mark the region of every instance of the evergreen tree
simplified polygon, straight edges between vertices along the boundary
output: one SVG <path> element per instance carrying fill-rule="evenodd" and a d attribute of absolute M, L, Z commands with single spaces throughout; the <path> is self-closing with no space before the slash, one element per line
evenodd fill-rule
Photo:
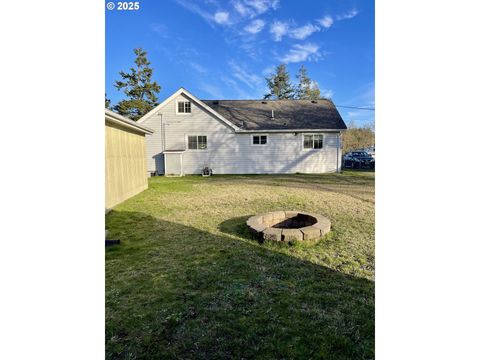
<path fill-rule="evenodd" d="M 105 94 L 105 108 L 110 109 L 111 103 L 110 99 L 108 99 L 106 93 Z"/>
<path fill-rule="evenodd" d="M 138 47 L 134 52 L 136 56 L 135 63 L 136 67 L 131 67 L 129 73 L 121 71 L 120 74 L 123 80 L 115 82 L 115 87 L 119 90 L 123 89 L 127 99 L 120 101 L 114 108 L 119 114 L 124 115 L 136 121 L 152 109 L 158 104 L 157 99 L 157 95 L 161 88 L 156 81 L 152 81 L 153 68 L 149 67 L 150 63 L 146 58 L 147 52 Z"/>
<path fill-rule="evenodd" d="M 302 65 L 297 75 L 298 83 L 295 93 L 295 98 L 302 100 L 316 100 L 320 99 L 320 91 L 316 82 L 312 80 L 308 77 L 307 69 Z"/>
<path fill-rule="evenodd" d="M 294 97 L 294 90 L 290 82 L 290 78 L 285 65 L 281 64 L 276 67 L 275 73 L 265 79 L 269 88 L 270 93 L 264 95 L 264 99 L 293 99 Z"/>

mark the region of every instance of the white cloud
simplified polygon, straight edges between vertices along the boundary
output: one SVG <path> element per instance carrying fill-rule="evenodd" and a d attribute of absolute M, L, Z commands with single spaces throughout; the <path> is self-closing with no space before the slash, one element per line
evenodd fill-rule
<path fill-rule="evenodd" d="M 234 1 L 233 4 L 234 9 L 242 16 L 245 17 L 249 17 L 255 14 L 254 13 L 254 12 L 248 7 L 244 5 L 242 1 Z"/>
<path fill-rule="evenodd" d="M 265 25 L 265 21 L 259 19 L 255 20 L 254 20 L 243 29 L 249 33 L 254 34 L 255 34 L 263 30 L 263 29 Z"/>
<path fill-rule="evenodd" d="M 230 16 L 229 12 L 225 11 L 216 11 L 212 16 L 212 12 L 203 8 L 196 3 L 192 1 L 186 0 L 175 0 L 176 2 L 187 10 L 198 15 L 208 22 L 211 26 L 215 23 L 223 25 L 230 25 L 229 20 Z"/>
<path fill-rule="evenodd" d="M 206 83 L 203 83 L 199 85 L 200 89 L 204 91 L 208 94 L 214 98 L 219 99 L 224 99 L 225 97 L 223 93 L 220 88 L 214 85 Z"/>
<path fill-rule="evenodd" d="M 258 43 L 249 38 L 244 38 L 242 43 L 238 47 L 243 50 L 250 58 L 257 61 L 262 54 L 264 50 L 261 46 L 258 46 Z M 252 36 L 254 35 L 249 35 Z"/>
<path fill-rule="evenodd" d="M 265 76 L 269 76 L 270 75 L 274 72 L 276 67 L 273 65 L 268 67 L 267 67 L 262 70 L 262 74 Z"/>
<path fill-rule="evenodd" d="M 353 9 L 348 12 L 337 16 L 336 18 L 337 20 L 341 20 L 350 19 L 354 17 L 358 14 L 358 11 L 355 9 Z"/>
<path fill-rule="evenodd" d="M 188 62 L 188 65 L 194 69 L 196 71 L 201 74 L 204 74 L 208 72 L 206 68 L 203 66 L 193 61 L 189 61 L 191 62 Z"/>
<path fill-rule="evenodd" d="M 333 97 L 334 93 L 331 89 L 320 89 L 320 92 L 321 96 L 326 98 L 331 99 Z"/>
<path fill-rule="evenodd" d="M 242 67 L 238 65 L 235 61 L 232 60 L 228 62 L 232 70 L 232 75 L 237 79 L 245 84 L 251 88 L 255 88 L 259 86 L 262 82 L 262 78 L 255 74 L 250 71 L 248 71 Z"/>
<path fill-rule="evenodd" d="M 288 34 L 289 37 L 299 40 L 305 39 L 313 33 L 321 30 L 321 28 L 315 25 L 308 23 L 302 26 L 294 28 L 290 27 L 289 23 L 280 21 L 275 21 L 271 24 L 270 31 L 273 36 L 274 41 L 280 42 L 282 38 Z"/>
<path fill-rule="evenodd" d="M 325 15 L 324 17 L 318 20 L 317 20 L 320 24 L 322 27 L 327 28 L 331 27 L 333 24 L 333 18 L 329 15 Z"/>
<path fill-rule="evenodd" d="M 249 6 L 255 10 L 257 15 L 259 15 L 267 11 L 271 8 L 275 10 L 278 8 L 279 0 L 245 0 L 245 4 Z"/>
<path fill-rule="evenodd" d="M 229 19 L 229 13 L 225 11 L 219 11 L 214 14 L 214 21 L 219 24 L 227 24 Z"/>
<path fill-rule="evenodd" d="M 360 107 L 375 107 L 375 82 L 371 82 L 367 83 L 358 89 L 356 91 L 356 96 L 345 102 L 345 105 L 348 105 Z"/>
<path fill-rule="evenodd" d="M 320 30 L 318 27 L 313 25 L 309 23 L 303 26 L 293 29 L 289 32 L 290 37 L 297 39 L 302 40 L 306 38 L 316 31 Z"/>
<path fill-rule="evenodd" d="M 205 20 L 210 23 L 213 19 L 213 16 L 208 12 L 202 9 L 201 7 L 194 3 L 187 0 L 175 0 L 176 2 L 187 10 L 192 12 L 200 16 Z"/>
<path fill-rule="evenodd" d="M 231 2 L 234 8 L 241 16 L 245 18 L 247 17 L 252 18 L 262 14 L 272 9 L 275 10 L 278 8 L 279 0 L 233 0 Z"/>
<path fill-rule="evenodd" d="M 154 23 L 150 25 L 150 27 L 151 31 L 159 35 L 164 38 L 168 38 L 168 34 L 166 26 L 163 24 L 158 23 Z"/>
<path fill-rule="evenodd" d="M 288 33 L 288 29 L 289 29 L 288 23 L 279 21 L 274 21 L 271 26 L 270 28 L 270 32 L 273 36 L 274 41 L 281 41 L 283 36 L 284 36 Z"/>
<path fill-rule="evenodd" d="M 370 83 L 365 86 L 363 91 L 356 101 L 361 101 L 361 104 L 366 104 L 361 106 L 366 106 L 375 107 L 375 83 L 373 82 L 371 83 Z"/>
<path fill-rule="evenodd" d="M 221 75 L 221 80 L 227 85 L 229 89 L 233 90 L 236 94 L 237 99 L 251 99 L 256 98 L 256 96 L 252 96 L 251 91 L 246 91 L 240 87 L 236 81 L 226 76 Z"/>
<path fill-rule="evenodd" d="M 265 12 L 269 9 L 270 3 L 269 5 L 269 1 L 261 0 L 245 0 L 245 3 L 256 11 L 257 14 L 261 14 Z"/>
<path fill-rule="evenodd" d="M 223 76 L 222 74 L 221 79 L 224 83 L 230 87 L 238 86 L 237 82 L 234 80 L 226 76 Z"/>
<path fill-rule="evenodd" d="M 307 60 L 315 60 L 321 57 L 321 55 L 318 51 L 320 47 L 316 44 L 308 43 L 306 44 L 296 44 L 291 48 L 287 54 L 280 58 L 281 61 L 285 63 L 292 63 L 301 62 Z"/>
<path fill-rule="evenodd" d="M 224 7 L 227 1 L 205 0 L 203 2 L 191 0 L 174 0 L 175 2 L 183 7 L 187 10 L 198 15 L 208 22 L 211 25 L 218 24 L 231 26 L 243 21 L 248 18 L 252 19 L 271 10 L 276 10 L 279 5 L 279 0 L 230 0 L 230 3 L 233 8 L 228 10 Z"/>

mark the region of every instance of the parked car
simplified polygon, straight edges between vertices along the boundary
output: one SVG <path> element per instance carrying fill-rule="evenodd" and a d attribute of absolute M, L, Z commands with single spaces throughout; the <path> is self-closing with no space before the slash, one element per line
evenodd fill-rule
<path fill-rule="evenodd" d="M 344 157 L 344 167 L 347 168 L 359 169 L 364 168 L 368 168 L 373 169 L 375 166 L 375 159 L 365 151 L 354 151 L 347 153 Z"/>
<path fill-rule="evenodd" d="M 375 157 L 375 146 L 370 146 L 372 147 L 368 147 L 360 150 L 358 151 L 364 151 L 368 154 L 372 156 L 374 159 Z"/>

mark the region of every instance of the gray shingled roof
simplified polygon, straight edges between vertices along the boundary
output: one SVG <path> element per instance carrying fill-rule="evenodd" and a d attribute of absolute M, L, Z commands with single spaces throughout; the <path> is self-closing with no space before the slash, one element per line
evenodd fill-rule
<path fill-rule="evenodd" d="M 206 104 L 232 123 L 244 130 L 275 130 L 282 129 L 286 130 L 293 129 L 337 129 L 341 130 L 347 128 L 343 120 L 332 101 L 325 99 L 313 101 L 307 100 L 201 100 Z M 274 110 L 274 118 L 272 119 L 272 110 Z"/>

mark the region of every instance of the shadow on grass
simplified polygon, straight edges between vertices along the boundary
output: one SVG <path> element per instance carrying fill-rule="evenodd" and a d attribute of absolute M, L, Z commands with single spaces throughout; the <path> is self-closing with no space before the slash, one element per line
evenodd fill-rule
<path fill-rule="evenodd" d="M 238 217 L 229 219 L 219 224 L 218 229 L 224 233 L 229 234 L 243 238 L 248 240 L 257 241 L 257 240 L 249 230 L 246 225 L 246 221 L 254 214 L 246 216 Z"/>
<path fill-rule="evenodd" d="M 252 241 L 243 241 L 210 233 L 191 227 L 155 218 L 139 212 L 112 212 L 105 218 L 110 235 L 121 240 L 120 245 L 106 249 L 106 358 L 111 359 L 248 359 L 252 358 L 273 359 L 368 359 L 374 357 L 374 283 L 365 279 L 356 278 L 309 262 L 269 250 Z M 241 226 L 247 216 L 223 222 L 219 227 L 227 233 L 242 234 L 251 240 Z"/>

